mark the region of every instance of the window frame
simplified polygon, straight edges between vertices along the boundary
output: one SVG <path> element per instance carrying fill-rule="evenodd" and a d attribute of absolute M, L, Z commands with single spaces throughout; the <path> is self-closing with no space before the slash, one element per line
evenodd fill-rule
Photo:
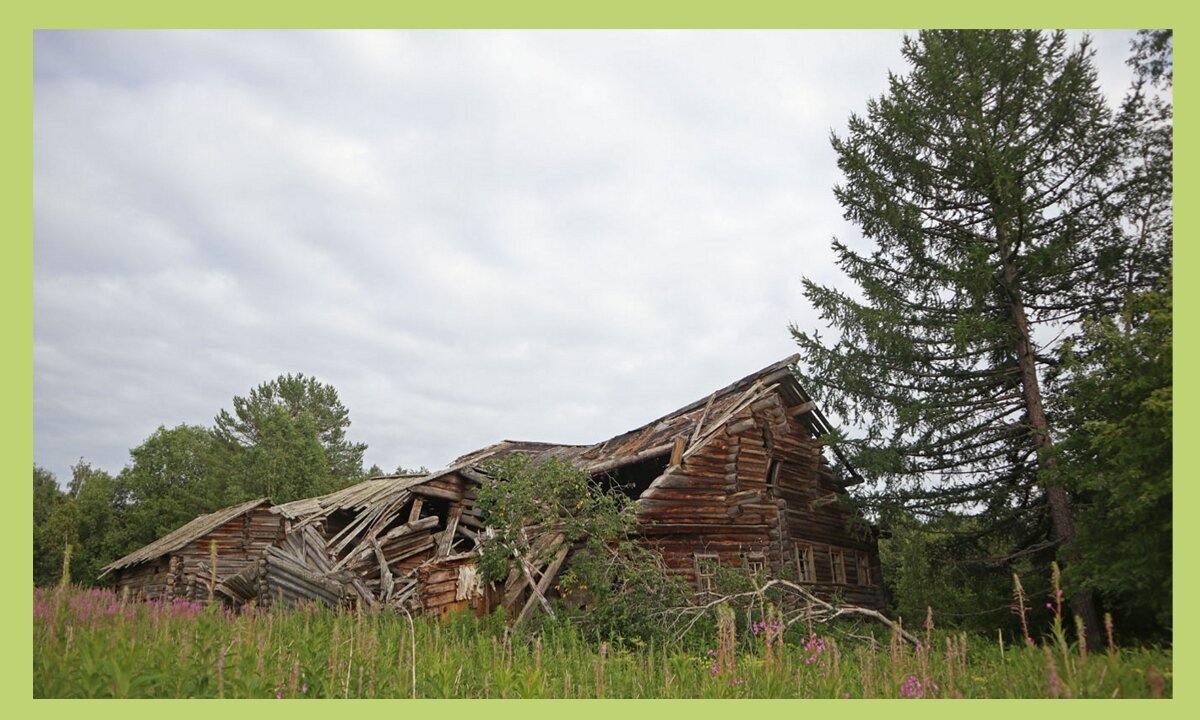
<path fill-rule="evenodd" d="M 746 567 L 750 574 L 755 577 L 761 577 L 766 575 L 767 571 L 767 558 L 765 552 L 757 551 L 753 552 L 748 552 L 744 553 L 744 559 Z"/>
<path fill-rule="evenodd" d="M 873 586 L 872 575 L 870 565 L 870 557 L 868 553 L 858 552 L 856 555 L 856 564 L 857 584 L 864 586 Z"/>
<path fill-rule="evenodd" d="M 800 584 L 810 584 L 816 582 L 815 559 L 815 551 L 814 546 L 810 543 L 796 543 L 794 549 L 797 571 L 797 579 Z"/>
<path fill-rule="evenodd" d="M 829 550 L 829 555 L 831 570 L 831 576 L 833 584 L 843 585 L 847 584 L 845 561 L 845 553 L 843 550 L 831 547 Z"/>
<path fill-rule="evenodd" d="M 717 570 L 720 566 L 720 557 L 717 553 L 695 552 L 693 558 L 697 589 L 698 593 L 713 593 L 713 584 Z M 710 565 L 705 561 L 712 561 Z"/>

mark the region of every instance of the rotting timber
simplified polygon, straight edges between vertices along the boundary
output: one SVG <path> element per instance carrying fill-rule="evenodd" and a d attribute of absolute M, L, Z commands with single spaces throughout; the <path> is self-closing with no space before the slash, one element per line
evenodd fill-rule
<path fill-rule="evenodd" d="M 839 478 L 822 457 L 822 437 L 829 425 L 791 372 L 794 356 L 744 378 L 670 414 L 593 446 L 504 441 L 463 456 L 446 468 L 430 474 L 380 476 L 330 494 L 274 506 L 262 499 L 203 517 L 105 568 L 140 598 L 217 598 L 231 603 L 292 604 L 312 601 L 335 605 L 405 608 L 443 615 L 460 609 L 485 614 L 502 605 L 510 617 L 523 619 L 547 604 L 556 574 L 569 563 L 570 547 L 556 534 L 543 535 L 528 557 L 517 558 L 506 582 L 491 584 L 478 578 L 477 551 L 487 528 L 475 504 L 480 484 L 487 481 L 487 461 L 522 452 L 536 461 L 558 458 L 580 467 L 594 480 L 633 499 L 639 541 L 661 553 L 666 566 L 703 594 L 709 590 L 716 567 L 730 567 L 798 583 L 817 595 L 872 609 L 884 607 L 875 535 L 843 500 L 854 478 Z M 210 558 L 212 540 L 218 541 L 215 573 Z"/>

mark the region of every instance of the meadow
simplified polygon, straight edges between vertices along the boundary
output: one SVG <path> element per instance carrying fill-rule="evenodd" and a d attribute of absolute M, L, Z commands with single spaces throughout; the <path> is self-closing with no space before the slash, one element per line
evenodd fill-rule
<path fill-rule="evenodd" d="M 40 698 L 529 698 L 1099 698 L 1170 697 L 1172 693 L 1171 650 L 1159 648 L 1083 647 L 1069 640 L 1060 615 L 1041 637 L 1012 645 L 1000 637 L 969 636 L 926 627 L 920 643 L 913 644 L 879 626 L 783 626 L 726 612 L 682 642 L 659 645 L 614 638 L 609 643 L 586 639 L 568 622 L 543 622 L 533 633 L 510 634 L 501 615 L 482 618 L 463 613 L 443 622 L 388 612 L 338 612 L 318 607 L 265 611 L 248 608 L 240 612 L 185 602 L 131 603 L 106 590 L 65 587 L 34 589 L 33 695 Z"/>

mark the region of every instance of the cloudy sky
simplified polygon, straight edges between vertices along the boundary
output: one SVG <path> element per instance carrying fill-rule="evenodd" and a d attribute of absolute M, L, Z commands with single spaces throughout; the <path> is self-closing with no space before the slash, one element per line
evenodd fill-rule
<path fill-rule="evenodd" d="M 828 241 L 856 237 L 830 192 L 839 179 L 828 136 L 885 89 L 887 71 L 903 71 L 899 32 L 623 32 L 168 32 L 54 31 L 34 35 L 34 460 L 66 481 L 79 458 L 116 473 L 129 461 L 128 451 L 160 426 L 210 423 L 232 398 L 284 373 L 303 372 L 335 386 L 351 413 L 350 439 L 368 443 L 367 464 L 441 467 L 456 456 L 502 439 L 591 443 L 636 427 L 794 352 L 787 326 L 819 327 L 801 292 L 801 277 L 837 283 Z M 1129 32 L 1093 32 L 1102 85 L 1115 98 L 1126 88 Z"/>

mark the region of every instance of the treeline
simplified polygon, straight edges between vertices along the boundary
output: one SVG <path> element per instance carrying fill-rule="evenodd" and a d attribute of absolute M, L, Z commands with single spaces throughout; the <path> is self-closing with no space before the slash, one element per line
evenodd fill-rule
<path fill-rule="evenodd" d="M 267 496 L 277 503 L 324 494 L 384 472 L 376 466 L 363 470 L 364 443 L 354 443 L 345 437 L 351 419 L 333 387 L 301 374 L 281 376 L 233 399 L 232 410 L 221 409 L 211 427 L 184 425 L 159 428 L 130 452 L 130 462 L 115 476 L 81 459 L 64 490 L 50 471 L 33 467 L 33 571 L 35 585 L 53 584 L 61 580 L 65 547 L 71 545 L 69 565 L 71 581 L 85 585 L 95 584 L 102 566 L 170 532 L 199 515 L 251 499 Z"/>
<path fill-rule="evenodd" d="M 1045 568 L 1058 561 L 1070 610 L 1084 622 L 1091 647 L 1101 642 L 1107 613 L 1124 636 L 1169 641 L 1172 627 L 1172 33 L 1141 31 L 1131 47 L 1131 89 L 1115 107 L 1100 91 L 1089 44 L 1069 48 L 1065 34 L 1033 31 L 927 31 L 906 39 L 902 50 L 910 70 L 889 78 L 889 89 L 832 142 L 846 181 L 834 193 L 863 239 L 833 244 L 840 267 L 854 286 L 853 292 L 805 280 L 805 295 L 830 326 L 832 338 L 793 327 L 803 358 L 802 379 L 826 409 L 863 432 L 831 439 L 867 483 L 861 496 L 887 535 L 880 545 L 896 611 L 912 624 L 923 620 L 927 606 L 962 627 L 990 632 L 1012 618 L 1014 574 L 1023 578 L 1029 597 L 1046 598 Z"/>

